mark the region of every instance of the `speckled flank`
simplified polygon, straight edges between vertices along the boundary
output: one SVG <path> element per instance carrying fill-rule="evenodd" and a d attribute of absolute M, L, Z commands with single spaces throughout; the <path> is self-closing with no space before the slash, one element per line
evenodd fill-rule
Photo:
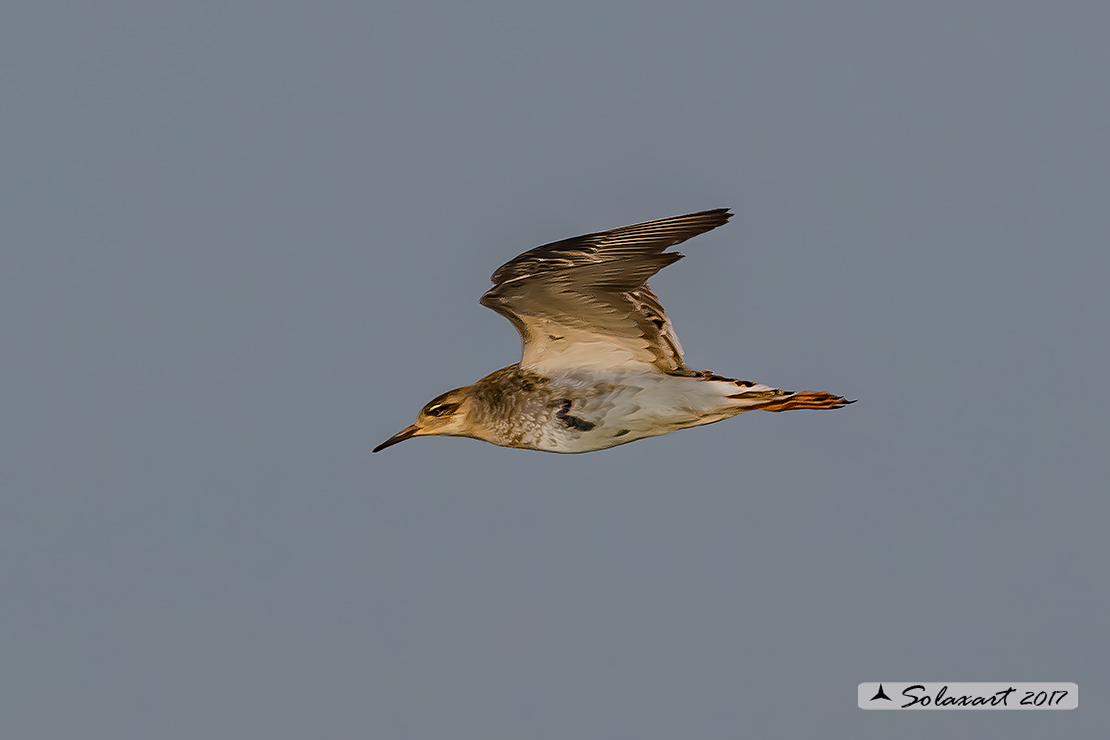
<path fill-rule="evenodd" d="M 556 417 L 565 425 L 571 429 L 585 432 L 593 429 L 596 424 L 571 415 L 569 413 L 573 403 L 571 399 L 562 399 L 559 411 L 556 413 Z"/>

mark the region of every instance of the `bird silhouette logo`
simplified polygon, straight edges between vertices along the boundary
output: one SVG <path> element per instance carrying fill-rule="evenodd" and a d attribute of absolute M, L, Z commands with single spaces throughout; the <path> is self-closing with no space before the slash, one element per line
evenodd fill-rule
<path fill-rule="evenodd" d="M 883 699 L 889 701 L 893 701 L 889 696 L 886 695 L 881 682 L 877 693 L 872 697 L 870 701 L 874 701 L 879 699 Z"/>

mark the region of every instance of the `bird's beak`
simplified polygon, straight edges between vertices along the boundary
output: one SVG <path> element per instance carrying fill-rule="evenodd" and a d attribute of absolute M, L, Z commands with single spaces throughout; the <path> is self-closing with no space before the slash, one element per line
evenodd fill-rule
<path fill-rule="evenodd" d="M 372 450 L 375 453 L 412 437 L 417 436 L 420 429 L 415 423 L 390 438 Z"/>

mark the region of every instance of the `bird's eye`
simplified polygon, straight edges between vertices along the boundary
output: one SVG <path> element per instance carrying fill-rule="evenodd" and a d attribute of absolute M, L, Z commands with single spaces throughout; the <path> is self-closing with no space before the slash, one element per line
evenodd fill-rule
<path fill-rule="evenodd" d="M 438 404 L 427 409 L 425 413 L 430 416 L 439 417 L 452 412 L 457 408 L 457 404 Z"/>

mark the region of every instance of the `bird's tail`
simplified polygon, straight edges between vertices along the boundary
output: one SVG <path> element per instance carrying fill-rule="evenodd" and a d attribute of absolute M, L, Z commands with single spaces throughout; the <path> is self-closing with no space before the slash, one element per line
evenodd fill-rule
<path fill-rule="evenodd" d="M 721 394 L 728 414 L 733 415 L 752 410 L 760 410 L 778 412 L 801 409 L 836 409 L 855 402 L 830 393 L 806 391 L 800 392 L 779 389 L 763 384 L 723 377 L 706 371 L 697 374 L 698 380 L 709 381 Z"/>
<path fill-rule="evenodd" d="M 836 409 L 855 402 L 833 394 L 824 392 L 780 392 L 787 394 L 761 403 L 751 405 L 752 410 L 762 410 L 772 412 L 778 412 L 802 409 Z M 737 396 L 729 396 L 734 399 Z"/>

